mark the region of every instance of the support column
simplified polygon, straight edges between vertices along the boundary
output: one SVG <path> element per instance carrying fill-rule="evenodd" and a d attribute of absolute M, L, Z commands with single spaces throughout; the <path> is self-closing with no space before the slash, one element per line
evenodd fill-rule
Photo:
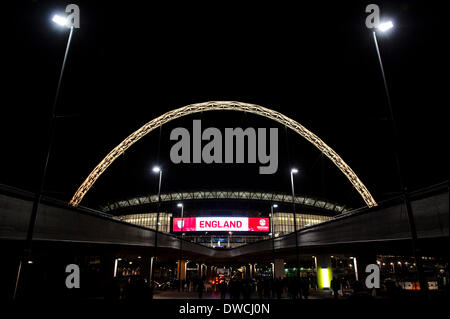
<path fill-rule="evenodd" d="M 284 260 L 282 259 L 275 259 L 274 262 L 274 279 L 279 278 L 284 278 L 285 276 Z"/>
<path fill-rule="evenodd" d="M 142 277 L 147 279 L 150 284 L 151 270 L 152 270 L 151 267 L 152 260 L 150 257 L 149 259 L 142 257 L 141 260 L 141 273 Z"/>
<path fill-rule="evenodd" d="M 180 261 L 179 259 L 177 266 L 177 279 L 180 280 L 185 280 L 186 278 L 186 262 L 185 260 L 181 260 L 181 269 L 180 266 Z"/>
<path fill-rule="evenodd" d="M 321 289 L 330 289 L 331 284 L 330 286 L 331 281 L 333 278 L 332 268 L 331 257 L 328 255 L 320 255 L 316 257 L 317 259 L 316 267 L 317 279 L 318 288 Z"/>

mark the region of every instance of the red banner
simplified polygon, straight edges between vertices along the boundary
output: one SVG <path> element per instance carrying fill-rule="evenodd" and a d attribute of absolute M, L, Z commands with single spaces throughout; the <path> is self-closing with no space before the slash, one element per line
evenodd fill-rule
<path fill-rule="evenodd" d="M 225 231 L 240 232 L 244 231 L 253 232 L 270 232 L 270 223 L 269 218 L 249 217 L 187 217 L 185 218 L 173 218 L 172 231 L 175 232 L 190 232 L 195 231 L 199 232 L 204 231 Z"/>

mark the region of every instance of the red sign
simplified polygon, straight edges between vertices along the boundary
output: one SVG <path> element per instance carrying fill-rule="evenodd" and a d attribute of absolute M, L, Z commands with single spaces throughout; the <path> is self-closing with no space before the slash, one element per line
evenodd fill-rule
<path fill-rule="evenodd" d="M 263 232 L 267 232 L 270 230 L 269 223 L 269 218 L 249 217 L 188 217 L 184 218 L 173 218 L 172 232 L 210 231 L 231 231 L 233 232 L 238 231 Z"/>

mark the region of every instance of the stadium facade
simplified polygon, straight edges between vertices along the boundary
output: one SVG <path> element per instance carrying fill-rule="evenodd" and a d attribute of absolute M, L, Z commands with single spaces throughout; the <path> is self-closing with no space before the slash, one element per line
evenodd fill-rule
<path fill-rule="evenodd" d="M 137 197 L 118 201 L 101 207 L 103 212 L 114 215 L 122 221 L 154 229 L 159 221 L 158 230 L 165 233 L 175 233 L 173 227 L 173 220 L 181 217 L 181 210 L 176 204 L 184 203 L 184 221 L 196 217 L 237 218 L 241 217 L 250 218 L 268 218 L 269 226 L 266 231 L 183 231 L 184 239 L 213 248 L 223 249 L 228 248 L 235 248 L 250 243 L 270 238 L 283 236 L 294 232 L 294 218 L 292 196 L 286 194 L 262 192 L 219 190 L 215 191 L 178 192 L 174 193 L 161 194 L 161 199 L 158 218 L 158 196 L 154 195 Z M 302 196 L 295 196 L 297 229 L 321 223 L 330 220 L 335 216 L 346 212 L 350 209 L 342 205 L 321 199 Z"/>

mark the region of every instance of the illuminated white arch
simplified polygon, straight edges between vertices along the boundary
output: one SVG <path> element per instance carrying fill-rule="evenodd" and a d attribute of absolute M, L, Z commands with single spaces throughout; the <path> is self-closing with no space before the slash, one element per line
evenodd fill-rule
<path fill-rule="evenodd" d="M 209 111 L 220 111 L 227 110 L 253 113 L 270 119 L 276 121 L 292 130 L 303 137 L 311 143 L 331 160 L 344 174 L 349 180 L 364 200 L 368 207 L 377 206 L 376 202 L 366 187 L 352 170 L 337 153 L 317 136 L 297 122 L 278 112 L 258 105 L 240 102 L 228 101 L 214 101 L 208 102 L 192 104 L 170 111 L 150 121 L 134 132 L 113 149 L 93 170 L 80 186 L 74 195 L 69 204 L 73 206 L 77 206 L 102 173 L 123 153 L 136 142 L 150 132 L 166 123 L 181 117 L 200 112 Z"/>

